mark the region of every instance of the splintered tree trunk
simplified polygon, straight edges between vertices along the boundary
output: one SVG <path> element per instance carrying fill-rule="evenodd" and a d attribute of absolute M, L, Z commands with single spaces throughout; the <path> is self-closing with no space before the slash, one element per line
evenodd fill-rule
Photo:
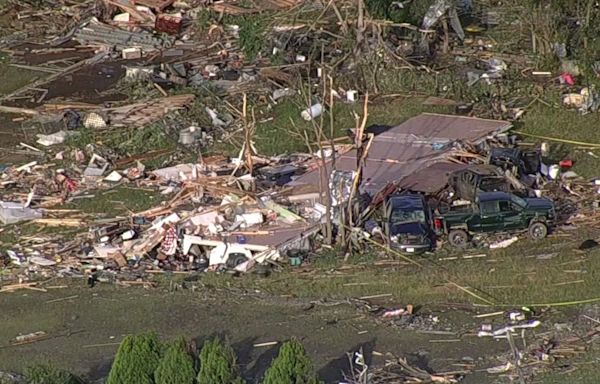
<path fill-rule="evenodd" d="M 254 128 L 251 124 L 250 126 L 247 115 L 247 97 L 245 93 L 243 95 L 243 120 L 244 124 L 245 152 L 245 161 L 250 175 L 254 174 L 253 173 L 253 155 L 252 144 L 253 132 Z"/>
<path fill-rule="evenodd" d="M 359 190 L 360 185 L 362 181 L 362 172 L 364 163 L 369 149 L 364 147 L 363 142 L 364 133 L 366 126 L 368 115 L 368 102 L 369 98 L 368 93 L 365 96 L 362 120 L 356 115 L 355 147 L 357 152 L 356 157 L 356 174 L 348 200 L 345 220 L 341 224 L 346 225 L 350 228 L 354 228 L 355 222 L 353 215 L 353 201 Z M 349 258 L 352 247 L 351 242 L 352 238 L 351 233 L 345 241 L 346 253 L 344 260 L 346 262 Z M 371 140 L 369 142 L 370 145 Z"/>
<path fill-rule="evenodd" d="M 446 18 L 443 18 L 442 23 L 444 33 L 443 42 L 443 54 L 447 54 L 449 50 L 449 34 L 448 23 Z"/>
<path fill-rule="evenodd" d="M 355 56 L 359 55 L 362 49 L 362 45 L 364 40 L 364 33 L 365 29 L 364 18 L 364 0 L 358 0 L 358 16 L 356 30 L 356 45 L 354 51 Z"/>

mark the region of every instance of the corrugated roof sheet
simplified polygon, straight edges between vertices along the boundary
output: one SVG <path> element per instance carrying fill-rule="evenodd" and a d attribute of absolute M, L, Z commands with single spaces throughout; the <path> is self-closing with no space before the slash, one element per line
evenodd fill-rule
<path fill-rule="evenodd" d="M 397 181 L 415 191 L 432 193 L 443 188 L 447 181 L 446 173 L 455 170 L 460 169 L 460 165 L 450 163 L 445 160 L 451 149 L 434 149 L 434 144 L 446 144 L 457 141 L 479 143 L 488 136 L 504 132 L 511 128 L 511 123 L 505 121 L 482 119 L 470 117 L 424 113 L 375 136 L 371 145 L 363 172 L 363 189 L 372 194 L 376 193 L 390 182 Z M 352 150 L 336 157 L 336 169 L 347 171 L 356 170 L 356 151 Z M 313 185 L 318 190 L 320 171 L 318 169 L 299 176 L 291 185 Z M 329 171 L 330 162 L 327 167 Z"/>

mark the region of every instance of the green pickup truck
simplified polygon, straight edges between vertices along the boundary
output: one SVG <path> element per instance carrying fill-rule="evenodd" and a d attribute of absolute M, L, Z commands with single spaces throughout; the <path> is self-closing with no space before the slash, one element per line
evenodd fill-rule
<path fill-rule="evenodd" d="M 451 245 L 455 247 L 467 247 L 472 233 L 510 231 L 523 230 L 527 229 L 530 236 L 534 239 L 540 239 L 546 237 L 548 233 L 548 226 L 552 225 L 556 217 L 555 209 L 552 201 L 542 198 L 522 198 L 506 192 L 484 192 L 479 194 L 476 203 L 469 205 L 453 207 L 446 212 L 438 214 L 434 219 L 434 227 L 437 235 L 446 234 Z"/>

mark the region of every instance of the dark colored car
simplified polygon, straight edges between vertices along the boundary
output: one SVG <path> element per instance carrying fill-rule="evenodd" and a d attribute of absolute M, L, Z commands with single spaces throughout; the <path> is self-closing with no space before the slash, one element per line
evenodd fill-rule
<path fill-rule="evenodd" d="M 467 245 L 471 234 L 482 232 L 493 232 L 523 230 L 527 229 L 532 239 L 540 239 L 547 236 L 549 226 L 551 226 L 556 218 L 555 207 L 551 200 L 540 198 L 522 198 L 513 194 L 502 192 L 485 192 L 479 194 L 477 201 L 471 205 L 452 207 L 448 212 L 437 215 L 434 220 L 435 231 L 439 234 L 447 234 L 450 244 L 456 247 L 463 247 Z"/>
<path fill-rule="evenodd" d="M 413 254 L 417 254 L 431 250 L 433 233 L 431 225 L 431 212 L 427 203 L 422 195 L 416 194 L 400 194 L 388 196 L 383 204 L 384 214 L 384 224 L 383 222 L 384 233 L 391 247 L 404 253 Z"/>

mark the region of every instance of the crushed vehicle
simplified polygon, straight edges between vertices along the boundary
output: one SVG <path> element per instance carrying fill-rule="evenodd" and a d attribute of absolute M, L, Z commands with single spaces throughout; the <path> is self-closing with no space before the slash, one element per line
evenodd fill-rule
<path fill-rule="evenodd" d="M 522 198 L 514 194 L 503 192 L 484 192 L 479 194 L 476 202 L 472 204 L 452 207 L 446 212 L 437 214 L 434 219 L 434 227 L 437 235 L 447 234 L 449 243 L 455 247 L 466 247 L 472 235 L 476 233 L 524 230 L 528 230 L 530 237 L 537 240 L 547 237 L 549 227 L 553 225 L 556 218 L 555 208 L 552 201 L 544 198 Z"/>
<path fill-rule="evenodd" d="M 455 197 L 470 201 L 475 201 L 479 193 L 484 192 L 491 192 L 496 191 L 511 192 L 511 186 L 500 169 L 492 165 L 474 165 L 467 168 L 451 173 L 448 180 L 449 185 L 455 193 Z"/>
<path fill-rule="evenodd" d="M 528 175 L 534 175 L 540 172 L 541 164 L 541 156 L 539 151 L 524 151 L 518 148 L 509 148 L 495 147 L 490 150 L 488 158 L 488 163 L 499 167 L 505 170 L 510 170 L 515 174 L 522 178 Z"/>
<path fill-rule="evenodd" d="M 383 229 L 385 237 L 391 247 L 404 253 L 417 254 L 431 250 L 434 236 L 431 224 L 431 219 L 432 215 L 428 204 L 423 196 L 415 193 L 407 193 L 388 196 L 384 202 L 383 206 L 384 212 Z"/>

